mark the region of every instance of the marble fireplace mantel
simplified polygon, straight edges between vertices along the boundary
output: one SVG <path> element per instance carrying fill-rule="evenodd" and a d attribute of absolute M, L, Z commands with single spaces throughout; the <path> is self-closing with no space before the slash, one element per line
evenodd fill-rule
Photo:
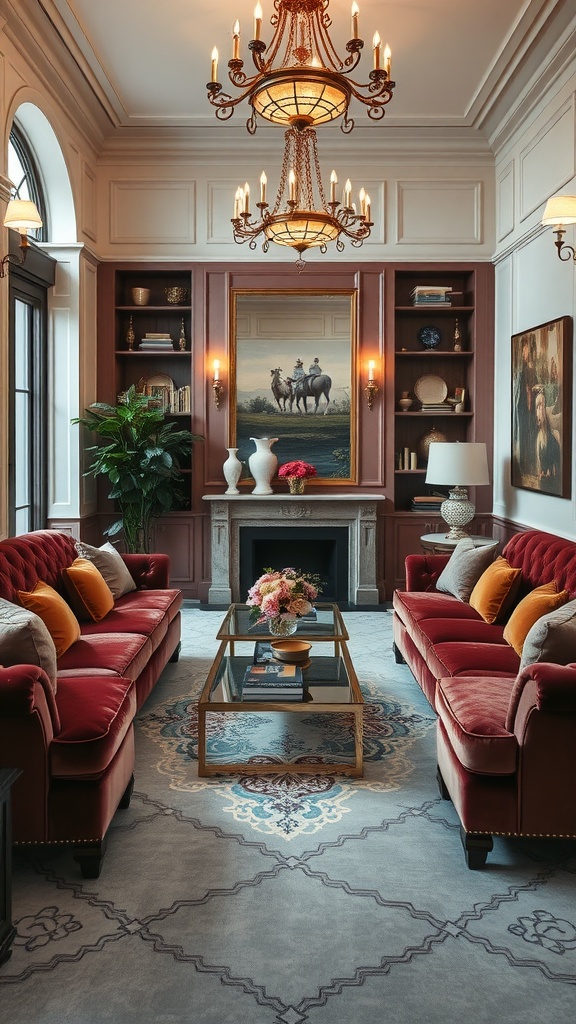
<path fill-rule="evenodd" d="M 209 604 L 227 605 L 233 602 L 242 602 L 246 596 L 239 593 L 240 559 L 240 532 L 243 527 L 266 527 L 272 524 L 296 527 L 300 524 L 310 528 L 318 528 L 339 526 L 348 528 L 348 601 L 355 605 L 370 605 L 380 603 L 376 578 L 376 533 L 377 503 L 386 497 L 382 494 L 316 494 L 293 496 L 277 494 L 267 496 L 243 495 L 204 495 L 202 499 L 211 503 L 211 584 L 208 597 Z"/>

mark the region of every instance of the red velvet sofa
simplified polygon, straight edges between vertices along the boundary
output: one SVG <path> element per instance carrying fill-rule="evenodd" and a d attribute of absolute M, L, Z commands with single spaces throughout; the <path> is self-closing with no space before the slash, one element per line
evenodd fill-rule
<path fill-rule="evenodd" d="M 177 660 L 180 644 L 181 591 L 168 588 L 169 558 L 160 554 L 122 556 L 137 588 L 117 599 L 112 610 L 99 622 L 81 622 L 81 636 L 57 661 L 56 693 L 42 667 L 27 664 L 0 668 L 0 767 L 17 767 L 23 772 L 13 788 L 13 840 L 20 844 L 72 843 L 84 877 L 98 877 L 105 846 L 107 829 L 118 807 L 128 807 L 133 784 L 134 752 L 134 716 L 154 686 L 168 660 Z M 61 574 L 77 557 L 74 538 L 59 531 L 43 530 L 0 542 L 0 597 L 18 604 L 17 591 L 32 591 L 39 580 L 48 584 L 65 597 Z"/>
<path fill-rule="evenodd" d="M 397 591 L 393 598 L 394 643 L 397 660 L 406 662 L 438 716 L 437 731 L 438 780 L 443 797 L 452 799 L 461 821 L 461 836 L 469 868 L 482 868 L 493 845 L 492 835 L 576 838 L 576 802 L 573 795 L 576 776 L 576 648 L 570 665 L 540 661 L 519 671 L 520 657 L 503 638 L 504 624 L 487 624 L 469 604 L 436 590 L 435 583 L 446 564 L 449 555 L 409 555 L 406 561 L 406 591 Z M 501 552 L 512 566 L 521 569 L 521 587 L 515 603 L 533 589 L 552 581 L 576 597 L 576 543 L 536 530 L 514 535 Z"/>

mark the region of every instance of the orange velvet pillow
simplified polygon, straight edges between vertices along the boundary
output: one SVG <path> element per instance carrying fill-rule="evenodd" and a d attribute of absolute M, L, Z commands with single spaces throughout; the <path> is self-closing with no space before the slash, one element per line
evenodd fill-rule
<path fill-rule="evenodd" d="M 73 610 L 79 619 L 90 619 L 97 622 L 102 620 L 114 606 L 114 599 L 111 591 L 104 578 L 94 563 L 87 559 L 79 557 L 75 559 L 71 566 L 62 570 L 62 576 L 70 601 Z"/>
<path fill-rule="evenodd" d="M 504 639 L 509 643 L 520 657 L 527 634 L 538 619 L 560 607 L 568 601 L 569 593 L 565 590 L 558 592 L 555 581 L 541 586 L 532 591 L 517 605 L 505 627 L 503 634 Z"/>
<path fill-rule="evenodd" d="M 81 633 L 78 621 L 68 604 L 53 588 L 44 582 L 38 581 L 32 592 L 18 591 L 18 598 L 22 606 L 37 614 L 44 622 L 55 644 L 57 657 L 61 656 L 70 646 L 80 638 Z"/>
<path fill-rule="evenodd" d="M 504 618 L 508 609 L 513 602 L 520 583 L 521 575 L 521 570 L 512 568 L 504 557 L 498 556 L 484 572 L 474 587 L 470 596 L 469 603 L 481 616 L 487 623 L 494 623 Z"/>

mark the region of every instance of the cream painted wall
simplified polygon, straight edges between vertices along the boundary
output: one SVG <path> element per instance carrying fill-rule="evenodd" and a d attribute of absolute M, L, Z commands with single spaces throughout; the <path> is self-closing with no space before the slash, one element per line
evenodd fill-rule
<path fill-rule="evenodd" d="M 557 257 L 552 231 L 540 224 L 545 202 L 554 193 L 576 193 L 576 61 L 572 60 L 549 91 L 522 119 L 496 157 L 496 237 L 495 412 L 494 449 L 494 513 L 536 528 L 549 529 L 571 538 L 576 536 L 576 480 L 574 430 L 576 422 L 572 425 L 572 497 L 568 500 L 511 487 L 510 480 L 511 413 L 511 335 L 565 315 L 576 318 L 576 265 L 570 261 L 563 263 Z M 572 409 L 576 409 L 576 388 L 574 372 L 571 383 Z M 576 231 L 568 229 L 566 240 L 576 245 Z"/>

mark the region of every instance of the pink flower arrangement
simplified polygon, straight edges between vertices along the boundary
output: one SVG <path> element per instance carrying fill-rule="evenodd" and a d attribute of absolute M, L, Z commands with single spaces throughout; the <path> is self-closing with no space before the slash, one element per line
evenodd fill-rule
<path fill-rule="evenodd" d="M 293 568 L 285 568 L 280 571 L 268 568 L 249 590 L 246 604 L 252 607 L 250 618 L 254 624 L 261 624 L 267 620 L 280 616 L 286 618 L 298 618 L 309 613 L 312 609 L 312 603 L 317 597 L 320 591 L 320 578 L 314 574 L 309 574 Z"/>
<path fill-rule="evenodd" d="M 315 467 L 303 461 L 298 460 L 283 464 L 278 471 L 279 478 L 290 478 L 301 479 L 317 476 L 317 471 Z"/>

